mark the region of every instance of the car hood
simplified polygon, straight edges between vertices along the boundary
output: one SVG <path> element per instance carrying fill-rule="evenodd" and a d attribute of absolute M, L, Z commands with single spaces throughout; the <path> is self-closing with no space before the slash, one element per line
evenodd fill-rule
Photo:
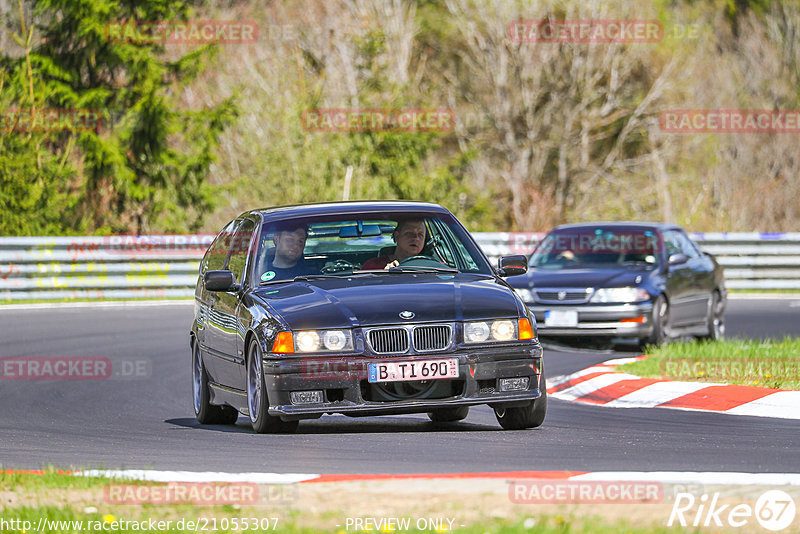
<path fill-rule="evenodd" d="M 510 286 L 522 288 L 539 287 L 547 288 L 590 287 L 598 288 L 603 287 L 613 287 L 636 286 L 653 273 L 653 269 L 647 269 L 635 267 L 623 267 L 610 269 L 606 268 L 598 269 L 569 269 L 554 271 L 539 269 L 531 269 L 524 275 L 508 278 Z"/>
<path fill-rule="evenodd" d="M 291 329 L 330 328 L 417 322 L 474 320 L 496 317 L 516 317 L 522 313 L 521 306 L 512 291 L 495 279 L 484 276 L 461 274 L 411 274 L 405 273 L 323 279 L 272 285 L 256 290 L 255 295 L 284 319 Z M 400 312 L 412 311 L 415 317 L 405 320 L 400 317 Z"/>

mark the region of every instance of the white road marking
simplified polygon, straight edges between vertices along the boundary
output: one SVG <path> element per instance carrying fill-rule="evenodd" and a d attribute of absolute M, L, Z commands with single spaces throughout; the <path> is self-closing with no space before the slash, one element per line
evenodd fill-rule
<path fill-rule="evenodd" d="M 730 472 L 675 472 L 665 471 L 643 472 L 609 471 L 607 472 L 594 472 L 572 476 L 569 480 L 600 481 L 656 481 L 664 483 L 681 484 L 727 485 L 787 485 L 800 486 L 800 473 L 752 473 Z"/>
<path fill-rule="evenodd" d="M 554 397 L 565 400 L 573 400 L 582 397 L 599 389 L 623 380 L 633 380 L 640 377 L 623 373 L 608 373 L 593 378 L 553 394 Z"/>
<path fill-rule="evenodd" d="M 716 384 L 668 381 L 651 384 L 605 404 L 605 406 L 614 407 L 650 408 L 682 396 L 705 388 Z"/>
<path fill-rule="evenodd" d="M 780 391 L 728 410 L 725 413 L 740 415 L 765 416 L 788 419 L 800 419 L 800 391 Z"/>

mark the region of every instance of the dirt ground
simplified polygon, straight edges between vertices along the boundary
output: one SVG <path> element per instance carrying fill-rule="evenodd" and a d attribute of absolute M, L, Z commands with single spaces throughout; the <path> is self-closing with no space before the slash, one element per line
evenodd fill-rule
<path fill-rule="evenodd" d="M 623 521 L 636 526 L 666 526 L 677 503 L 687 528 L 704 532 L 770 532 L 761 527 L 754 514 L 759 510 L 764 517 L 792 511 L 769 507 L 786 505 L 757 499 L 773 487 L 736 485 L 714 486 L 613 482 L 568 482 L 561 480 L 516 480 L 492 478 L 426 479 L 416 478 L 258 486 L 258 500 L 253 504 L 198 508 L 191 505 L 141 505 L 110 504 L 102 486 L 90 489 L 40 489 L 33 493 L 0 490 L 0 509 L 50 505 L 69 505 L 78 512 L 110 514 L 120 518 L 156 517 L 160 519 L 178 519 L 188 517 L 279 517 L 281 523 L 346 532 L 377 530 L 403 530 L 402 523 L 387 524 L 389 518 L 405 519 L 409 531 L 428 530 L 444 532 L 473 525 L 526 519 L 525 525 L 532 525 L 546 517 L 577 523 L 602 519 L 611 525 Z M 783 486 L 779 488 L 800 505 L 800 486 Z M 737 504 L 741 508 L 732 521 L 746 521 L 741 527 L 730 526 L 729 514 Z M 800 509 L 797 516 L 785 532 L 800 531 Z M 709 507 L 718 510 L 726 505 L 718 515 L 709 517 Z M 680 514 L 675 514 L 673 525 L 680 526 Z M 651 501 L 637 502 L 636 498 L 643 496 Z M 625 488 L 632 492 L 624 495 Z"/>

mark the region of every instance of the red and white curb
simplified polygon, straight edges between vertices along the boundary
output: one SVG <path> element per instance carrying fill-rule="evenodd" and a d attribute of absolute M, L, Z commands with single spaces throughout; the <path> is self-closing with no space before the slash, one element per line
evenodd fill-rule
<path fill-rule="evenodd" d="M 496 472 L 454 473 L 375 474 L 321 474 L 239 473 L 139 470 L 88 470 L 72 472 L 76 476 L 99 477 L 121 480 L 132 480 L 166 482 L 194 482 L 199 483 L 222 482 L 244 482 L 260 484 L 278 484 L 346 482 L 391 481 L 422 479 L 501 479 L 512 480 L 519 479 L 589 481 L 661 482 L 667 484 L 748 485 L 800 486 L 800 473 L 753 473 L 731 472 L 615 471 L 585 472 L 581 471 L 518 471 Z"/>
<path fill-rule="evenodd" d="M 646 356 L 613 359 L 566 376 L 556 377 L 548 381 L 548 395 L 555 398 L 609 407 L 628 408 L 664 408 L 790 419 L 800 419 L 800 392 L 761 387 L 711 383 L 683 382 L 641 377 L 617 371 L 616 366 L 641 360 Z"/>

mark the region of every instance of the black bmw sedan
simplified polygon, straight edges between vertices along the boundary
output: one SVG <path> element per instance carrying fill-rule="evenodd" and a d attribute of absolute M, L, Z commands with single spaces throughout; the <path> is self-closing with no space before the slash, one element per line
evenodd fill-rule
<path fill-rule="evenodd" d="M 525 256 L 501 257 L 496 270 L 461 223 L 446 208 L 430 203 L 381 201 L 333 203 L 283 207 L 246 212 L 228 224 L 215 239 L 202 260 L 195 295 L 195 318 L 190 332 L 194 410 L 199 423 L 233 424 L 240 413 L 248 416 L 256 432 L 294 432 L 299 420 L 337 413 L 352 416 L 425 413 L 435 422 L 453 422 L 466 418 L 470 406 L 485 404 L 493 407 L 499 424 L 507 430 L 541 426 L 546 412 L 545 372 L 535 322 L 529 310 L 503 277 L 526 272 Z"/>
<path fill-rule="evenodd" d="M 690 335 L 700 338 L 719 339 L 724 333 L 724 312 L 727 296 L 722 269 L 711 255 L 702 252 L 681 227 L 662 223 L 615 222 L 561 225 L 551 230 L 537 246 L 530 258 L 528 273 L 508 279 L 535 315 L 542 336 L 574 337 L 579 336 L 600 336 L 636 339 L 642 344 L 660 344 L 671 337 Z"/>

